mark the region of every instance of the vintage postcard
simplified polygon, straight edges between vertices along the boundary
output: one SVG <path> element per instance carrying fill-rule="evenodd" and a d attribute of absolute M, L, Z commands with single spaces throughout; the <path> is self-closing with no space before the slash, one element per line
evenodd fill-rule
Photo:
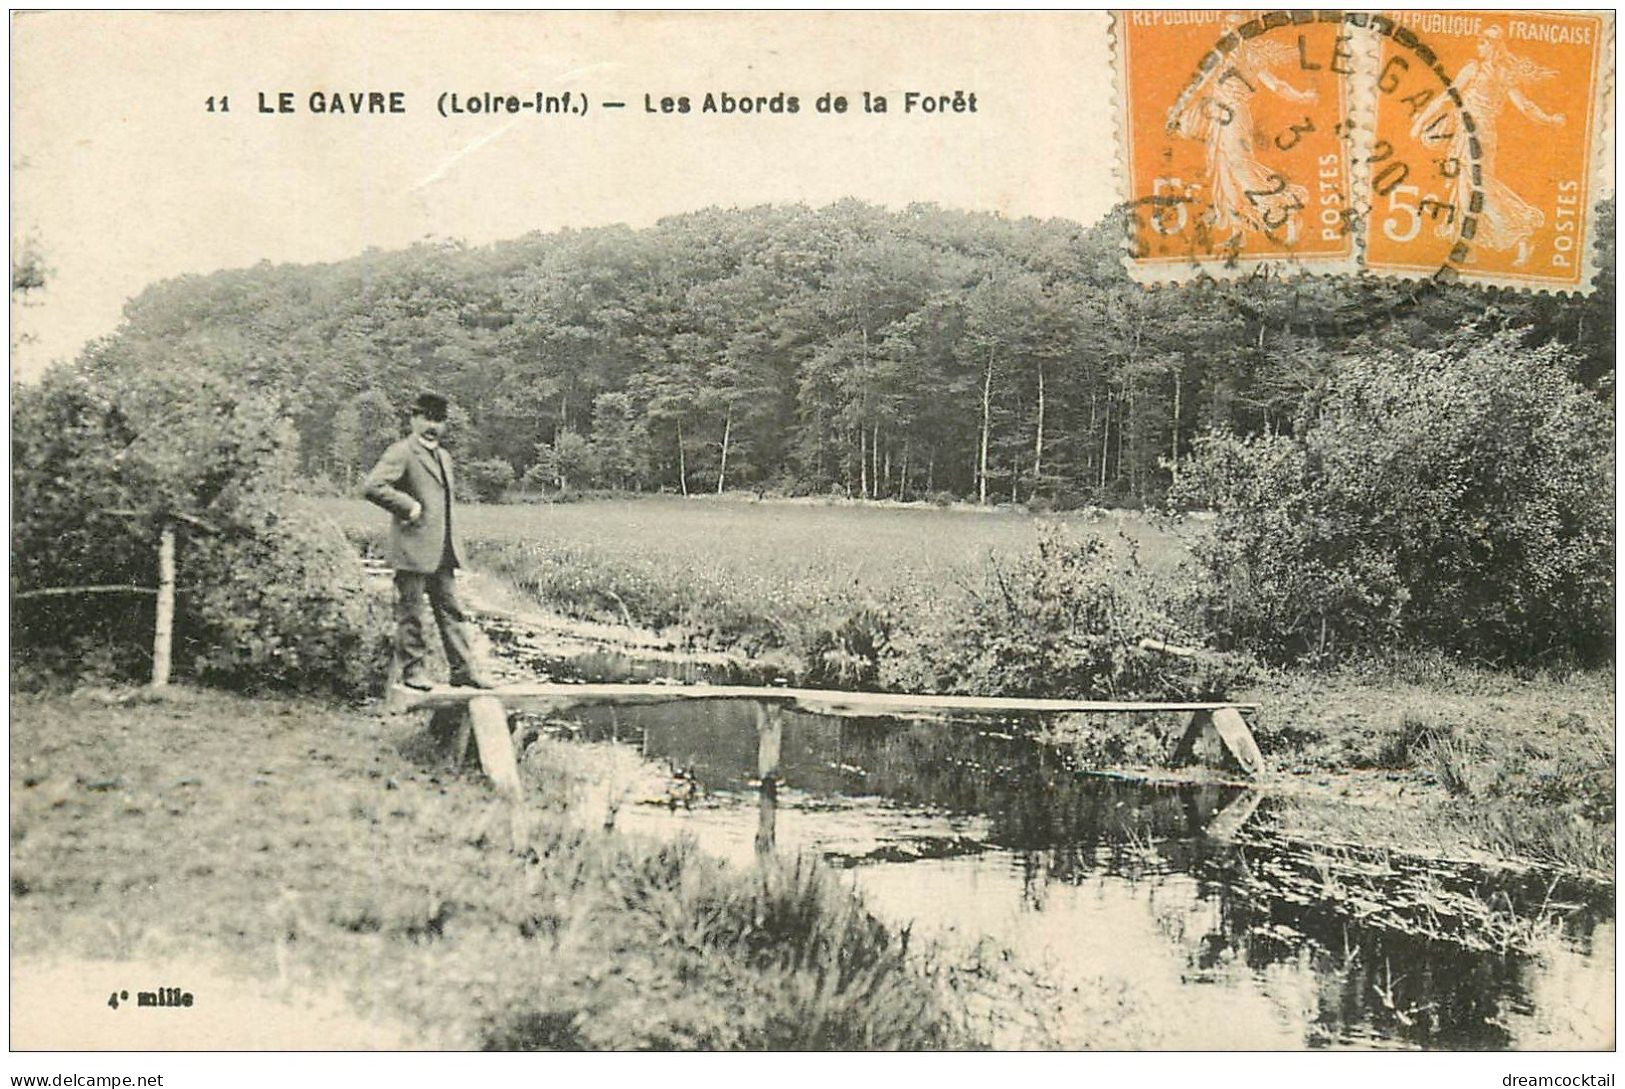
<path fill-rule="evenodd" d="M 11 17 L 9 1036 L 14 1073 L 77 1086 L 461 1074 L 466 1051 L 509 1052 L 498 1076 L 536 1077 L 528 1052 L 1091 1052 L 1089 1077 L 1206 1077 L 1227 1051 L 1250 1081 L 1302 1080 L 1281 1054 L 1323 1049 L 1452 1052 L 1451 1075 L 1609 1077 L 1616 1040 L 1614 18 L 1609 12 L 1136 10 L 1123 12 L 14 12 Z M 1384 1077 L 1436 1083 L 1440 1067 L 1395 1061 Z"/>

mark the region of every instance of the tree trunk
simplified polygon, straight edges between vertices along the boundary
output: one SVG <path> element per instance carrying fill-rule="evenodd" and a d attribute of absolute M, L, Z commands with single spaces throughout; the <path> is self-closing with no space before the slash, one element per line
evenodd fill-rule
<path fill-rule="evenodd" d="M 1102 421 L 1101 452 L 1099 470 L 1099 486 L 1102 491 L 1105 487 L 1107 476 L 1107 466 L 1109 451 L 1111 398 L 1109 394 L 1103 410 Z"/>
<path fill-rule="evenodd" d="M 908 482 L 910 447 L 909 439 L 905 437 L 901 460 L 898 495 L 900 499 L 906 502 L 908 498 Z"/>
<path fill-rule="evenodd" d="M 871 490 L 871 478 L 869 467 L 871 451 L 865 448 L 865 434 L 861 422 L 859 426 L 860 440 L 860 485 L 862 498 L 870 498 Z M 869 332 L 865 324 L 860 330 L 862 348 L 861 353 L 862 373 L 869 375 Z M 865 395 L 863 406 L 866 414 L 867 406 L 867 395 Z"/>
<path fill-rule="evenodd" d="M 1182 374 L 1180 369 L 1175 369 L 1174 374 L 1174 393 L 1172 426 L 1171 471 L 1173 480 L 1177 483 L 1179 474 L 1179 451 L 1182 384 Z"/>
<path fill-rule="evenodd" d="M 1127 441 L 1134 430 L 1134 397 L 1124 389 L 1123 398 L 1123 417 L 1118 423 L 1118 484 L 1123 480 L 1123 452 L 1125 444 L 1130 456 L 1134 454 L 1134 445 Z M 1134 463 L 1129 461 L 1128 472 L 1128 492 L 1134 492 Z"/>
<path fill-rule="evenodd" d="M 1040 483 L 1044 443 L 1045 385 L 1043 366 L 1041 360 L 1038 367 L 1038 389 L 1036 431 L 1033 472 L 1033 493 L 1037 493 Z"/>
<path fill-rule="evenodd" d="M 978 467 L 979 485 L 978 489 L 979 503 L 985 506 L 987 502 L 987 477 L 990 430 L 991 388 L 994 366 L 994 351 L 990 345 L 987 365 L 984 376 L 984 384 L 982 398 L 982 413 Z"/>
<path fill-rule="evenodd" d="M 731 435 L 731 420 L 732 412 L 731 404 L 726 414 L 724 435 L 722 441 L 717 491 L 718 496 L 724 493 L 725 478 Z"/>
<path fill-rule="evenodd" d="M 686 476 L 686 459 L 680 417 L 677 421 L 677 443 L 679 459 L 680 493 L 686 498 L 689 494 Z"/>
<path fill-rule="evenodd" d="M 826 434 L 823 410 L 821 405 L 817 410 L 815 418 L 814 441 L 815 446 L 814 461 L 814 479 L 821 489 L 823 483 L 824 457 L 826 442 Z"/>
<path fill-rule="evenodd" d="M 1090 405 L 1088 429 L 1086 433 L 1090 440 L 1093 439 L 1097 416 L 1097 393 L 1091 388 L 1090 397 Z M 1094 460 L 1093 444 L 1092 440 L 1085 456 L 1085 472 L 1092 478 L 1095 467 Z"/>
<path fill-rule="evenodd" d="M 850 430 L 843 440 L 842 467 L 845 497 L 849 499 L 853 497 L 853 485 L 852 462 L 850 447 Z"/>
<path fill-rule="evenodd" d="M 867 441 L 868 431 L 860 425 L 858 429 L 860 442 L 859 459 L 860 480 L 860 498 L 869 498 L 869 461 Z"/>
<path fill-rule="evenodd" d="M 880 466 L 879 423 L 877 422 L 873 427 L 870 445 L 872 468 L 873 493 L 870 498 L 881 499 L 882 489 Z"/>

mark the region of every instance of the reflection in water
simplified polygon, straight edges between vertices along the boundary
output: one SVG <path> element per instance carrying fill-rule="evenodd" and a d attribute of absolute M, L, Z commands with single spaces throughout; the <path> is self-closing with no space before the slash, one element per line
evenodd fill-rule
<path fill-rule="evenodd" d="M 1088 774 L 1071 751 L 985 726 L 828 720 L 793 712 L 784 715 L 776 839 L 779 851 L 815 851 L 850 874 L 874 910 L 926 933 L 969 944 L 991 937 L 1081 996 L 1108 980 L 1126 981 L 1159 1034 L 1148 1046 L 1197 1048 L 1414 1047 L 1479 1049 L 1605 1047 L 1613 1043 L 1612 902 L 1607 890 L 1564 886 L 1538 874 L 1516 876 L 1468 865 L 1296 841 L 1280 833 L 1272 799 L 1230 786 L 1151 786 Z M 631 830 L 693 833 L 707 849 L 748 863 L 755 838 L 756 723 L 748 705 L 589 708 L 548 727 L 593 740 L 617 739 L 675 767 L 706 792 L 690 812 L 638 807 L 622 819 Z"/>

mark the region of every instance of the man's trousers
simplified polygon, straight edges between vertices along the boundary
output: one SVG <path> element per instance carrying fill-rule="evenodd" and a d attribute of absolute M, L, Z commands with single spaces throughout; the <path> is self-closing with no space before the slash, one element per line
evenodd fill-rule
<path fill-rule="evenodd" d="M 395 576 L 396 598 L 396 654 L 403 679 L 421 674 L 427 650 L 423 631 L 422 614 L 423 599 L 426 593 L 443 642 L 452 685 L 467 681 L 473 674 L 473 661 L 467 626 L 467 616 L 457 593 L 454 568 L 444 567 L 432 574 L 397 570 Z"/>

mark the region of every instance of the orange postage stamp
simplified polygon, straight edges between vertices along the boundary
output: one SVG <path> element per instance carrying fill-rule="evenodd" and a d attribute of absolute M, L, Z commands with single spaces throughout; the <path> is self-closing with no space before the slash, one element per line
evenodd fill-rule
<path fill-rule="evenodd" d="M 1114 21 L 1120 159 L 1131 274 L 1145 283 L 1241 275 L 1260 269 L 1472 281 L 1499 286 L 1580 292 L 1591 290 L 1594 206 L 1608 152 L 1611 118 L 1603 106 L 1612 77 L 1612 17 L 1607 13 L 1542 13 L 1523 11 L 1209 11 L 1122 11 Z"/>
<path fill-rule="evenodd" d="M 1350 76 L 1356 71 L 1352 36 L 1340 13 L 1275 12 L 1264 15 L 1224 11 L 1131 11 L 1120 14 L 1116 26 L 1122 167 L 1130 219 L 1131 270 L 1142 280 L 1178 280 L 1201 274 L 1247 273 L 1263 262 L 1294 263 L 1321 271 L 1355 270 L 1357 232 L 1351 229 Z"/>
<path fill-rule="evenodd" d="M 1366 263 L 1373 271 L 1426 277 L 1448 262 L 1460 278 L 1499 285 L 1571 290 L 1589 289 L 1595 174 L 1612 27 L 1606 14 L 1513 11 L 1388 12 L 1392 32 L 1381 36 L 1370 172 L 1371 213 L 1366 220 Z M 1416 41 L 1433 57 L 1432 71 L 1417 62 Z"/>

